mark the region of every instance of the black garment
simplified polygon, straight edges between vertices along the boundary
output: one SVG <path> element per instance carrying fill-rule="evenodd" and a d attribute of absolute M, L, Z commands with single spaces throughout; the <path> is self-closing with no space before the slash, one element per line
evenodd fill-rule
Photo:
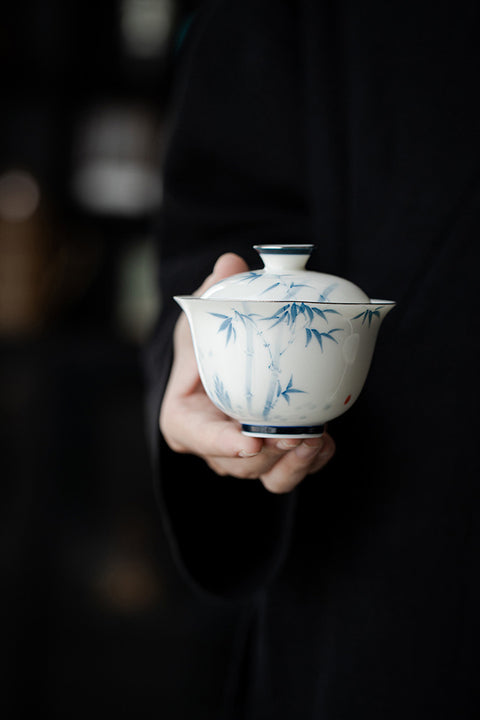
<path fill-rule="evenodd" d="M 476 98 L 480 66 L 478 2 L 340 2 L 247 0 L 207 4 L 188 35 L 165 174 L 165 194 L 159 229 L 164 310 L 148 354 L 152 440 L 158 460 L 159 498 L 179 567 L 198 592 L 239 604 L 241 620 L 224 718 L 256 720 L 381 720 L 473 718 L 480 715 L 476 652 L 479 645 L 479 454 L 475 420 L 478 397 L 479 339 L 480 129 Z M 310 476 L 289 496 L 272 496 L 258 483 L 214 476 L 199 459 L 173 455 L 158 436 L 158 411 L 171 360 L 171 333 L 178 311 L 170 296 L 190 292 L 208 275 L 218 254 L 233 249 L 258 267 L 252 244 L 262 242 L 313 242 L 318 246 L 308 267 L 341 275 L 359 284 L 370 296 L 394 298 L 399 304 L 382 325 L 370 375 L 358 403 L 329 426 L 337 445 L 336 457 L 318 476 Z"/>

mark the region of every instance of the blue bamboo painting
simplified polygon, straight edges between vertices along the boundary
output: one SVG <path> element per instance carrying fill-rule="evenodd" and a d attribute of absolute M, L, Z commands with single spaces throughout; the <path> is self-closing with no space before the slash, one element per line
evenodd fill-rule
<path fill-rule="evenodd" d="M 264 319 L 275 321 L 270 327 L 274 327 L 280 323 L 284 322 L 290 326 L 295 325 L 297 319 L 303 318 L 306 324 L 309 325 L 318 317 L 328 323 L 328 314 L 334 314 L 341 315 L 336 309 L 324 309 L 316 307 L 312 307 L 303 302 L 292 302 L 284 305 L 273 315 Z"/>
<path fill-rule="evenodd" d="M 228 414 L 228 412 L 232 411 L 232 406 L 230 398 L 228 392 L 224 387 L 223 383 L 216 374 L 214 377 L 214 385 L 215 393 L 218 403 L 224 411 Z"/>
<path fill-rule="evenodd" d="M 270 372 L 270 380 L 266 393 L 263 416 L 266 420 L 281 398 L 289 404 L 292 395 L 306 392 L 294 384 L 293 373 L 285 387 L 281 385 L 282 357 L 294 340 L 298 331 L 305 331 L 305 348 L 313 341 L 323 354 L 326 344 L 331 343 L 338 344 L 337 334 L 344 331 L 340 327 L 326 328 L 330 318 L 341 315 L 337 309 L 313 307 L 303 302 L 289 302 L 281 305 L 275 313 L 266 317 L 253 313 L 243 313 L 233 309 L 230 315 L 222 313 L 208 313 L 220 321 L 217 332 L 225 335 L 225 345 L 235 344 L 240 328 L 245 333 L 247 358 L 245 380 L 245 391 L 248 405 L 250 408 L 253 395 L 253 362 L 255 342 L 256 337 L 266 354 L 267 365 Z M 215 377 L 215 389 L 217 397 L 225 408 L 230 401 L 219 380 Z M 268 332 L 279 325 L 285 326 L 285 333 L 275 336 L 275 346 L 268 340 Z"/>
<path fill-rule="evenodd" d="M 300 393 L 305 394 L 305 391 L 298 389 L 293 387 L 293 374 L 292 374 L 288 383 L 283 391 L 281 385 L 282 384 L 278 383 L 277 392 L 277 397 L 282 398 L 289 404 L 290 402 L 290 394 Z"/>
<path fill-rule="evenodd" d="M 342 332 L 342 328 L 334 328 L 327 332 L 320 332 L 314 328 L 305 328 L 306 334 L 306 341 L 305 346 L 306 348 L 314 337 L 316 339 L 323 353 L 323 339 L 327 339 L 337 344 L 338 342 L 332 333 L 338 332 Z"/>
<path fill-rule="evenodd" d="M 286 273 L 276 274 L 269 273 L 268 277 L 275 281 L 272 284 L 260 292 L 260 296 L 266 295 L 274 290 L 282 287 L 284 299 L 290 299 L 295 297 L 301 288 L 308 288 L 314 290 L 314 286 L 307 283 L 300 283 L 289 280 L 292 276 Z M 265 277 L 264 271 L 251 271 L 244 274 L 238 281 L 248 284 Z M 318 302 L 324 302 L 328 301 L 329 295 L 338 287 L 338 282 L 333 282 L 322 291 L 318 297 Z"/>
<path fill-rule="evenodd" d="M 353 320 L 357 319 L 362 318 L 362 325 L 368 322 L 368 326 L 371 327 L 372 318 L 375 317 L 380 320 L 380 312 L 383 308 L 383 306 L 377 306 L 374 310 L 366 309 L 364 312 L 360 313 L 353 318 Z"/>
<path fill-rule="evenodd" d="M 225 339 L 225 347 L 239 347 L 246 357 L 243 379 L 238 379 L 250 412 L 255 406 L 266 424 L 275 420 L 284 404 L 288 405 L 301 396 L 308 398 L 309 393 L 302 386 L 301 380 L 292 372 L 291 355 L 288 351 L 291 345 L 303 339 L 308 352 L 326 354 L 348 336 L 348 326 L 353 333 L 352 322 L 356 321 L 373 331 L 381 321 L 384 305 L 361 307 L 361 311 L 352 317 L 350 309 L 338 305 L 334 307 L 293 300 L 266 305 L 270 312 L 265 315 L 248 311 L 251 307 L 246 300 L 242 312 L 234 307 L 222 313 L 211 312 L 207 313 L 218 321 L 216 332 Z M 231 399 L 219 377 L 214 376 L 214 391 L 220 406 L 228 413 L 233 410 Z M 268 379 L 263 387 L 255 378 L 255 367 L 258 363 L 268 371 Z"/>

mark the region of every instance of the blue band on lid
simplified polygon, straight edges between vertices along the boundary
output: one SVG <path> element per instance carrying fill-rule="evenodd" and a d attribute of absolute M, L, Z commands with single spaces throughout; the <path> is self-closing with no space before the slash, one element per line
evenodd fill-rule
<path fill-rule="evenodd" d="M 257 245 L 253 246 L 255 250 L 261 254 L 272 254 L 295 255 L 305 255 L 310 254 L 314 248 L 314 244 L 305 244 L 303 245 Z"/>

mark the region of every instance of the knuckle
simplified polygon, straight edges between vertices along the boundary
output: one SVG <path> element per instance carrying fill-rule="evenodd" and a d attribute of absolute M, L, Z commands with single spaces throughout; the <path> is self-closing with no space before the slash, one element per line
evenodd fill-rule
<path fill-rule="evenodd" d="M 229 474 L 223 466 L 222 466 L 218 463 L 208 458 L 204 458 L 209 468 L 218 475 L 222 477 L 224 477 L 228 475 Z"/>
<path fill-rule="evenodd" d="M 250 469 L 242 469 L 240 477 L 244 479 L 254 480 L 259 478 L 259 474 L 258 470 Z"/>
<path fill-rule="evenodd" d="M 172 436 L 169 431 L 167 425 L 163 422 L 161 416 L 159 426 L 160 431 L 166 443 L 171 450 L 177 453 L 182 454 L 187 452 L 185 447 Z"/>
<path fill-rule="evenodd" d="M 262 483 L 267 491 L 273 494 L 285 494 L 286 490 L 277 483 L 272 483 L 268 481 L 262 479 Z"/>
<path fill-rule="evenodd" d="M 164 434 L 164 438 L 169 448 L 173 451 L 179 454 L 187 454 L 188 450 L 181 444 L 174 439 L 169 437 Z"/>
<path fill-rule="evenodd" d="M 162 405 L 159 417 L 158 423 L 159 429 L 162 434 L 168 443 L 169 430 L 168 411 L 168 406 L 166 400 Z"/>
<path fill-rule="evenodd" d="M 289 492 L 300 482 L 303 477 L 293 479 L 291 478 L 271 478 L 268 476 L 261 476 L 260 479 L 266 490 L 274 494 L 285 494 Z"/>
<path fill-rule="evenodd" d="M 260 473 L 255 469 L 242 464 L 235 466 L 232 470 L 231 474 L 237 478 L 249 480 L 254 479 L 258 479 Z"/>
<path fill-rule="evenodd" d="M 162 434 L 167 445 L 173 452 L 180 454 L 188 454 L 188 449 L 174 438 L 167 433 L 162 431 Z"/>

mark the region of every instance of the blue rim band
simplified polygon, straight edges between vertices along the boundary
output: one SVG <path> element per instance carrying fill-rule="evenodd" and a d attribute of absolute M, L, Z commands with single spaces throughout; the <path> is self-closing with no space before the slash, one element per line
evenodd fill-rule
<path fill-rule="evenodd" d="M 311 244 L 306 244 L 304 245 L 257 245 L 253 246 L 255 250 L 261 254 L 271 254 L 294 255 L 304 255 L 311 254 L 315 246 Z"/>
<path fill-rule="evenodd" d="M 298 435 L 315 435 L 322 434 L 325 428 L 324 424 L 312 426 L 268 426 L 260 425 L 242 424 L 242 431 L 249 433 L 260 433 L 273 436 L 278 435 L 284 435 L 288 434 L 293 436 Z"/>

